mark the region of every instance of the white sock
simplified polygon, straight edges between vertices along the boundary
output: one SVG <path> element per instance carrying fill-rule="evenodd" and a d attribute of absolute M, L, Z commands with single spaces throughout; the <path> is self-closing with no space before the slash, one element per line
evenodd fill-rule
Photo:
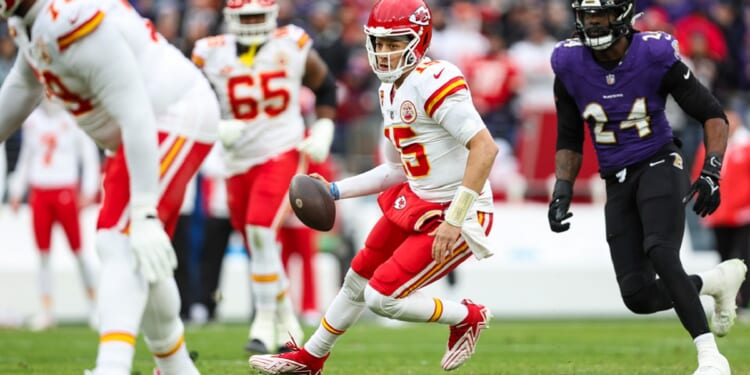
<path fill-rule="evenodd" d="M 249 225 L 246 228 L 246 235 L 252 249 L 251 261 L 250 262 L 252 295 L 254 295 L 253 300 L 256 309 L 271 310 L 275 310 L 277 303 L 277 298 L 282 293 L 283 272 L 283 268 L 280 256 L 280 246 L 276 240 L 276 234 L 273 229 Z"/>
<path fill-rule="evenodd" d="M 345 332 L 352 325 L 357 322 L 365 308 L 364 297 L 363 293 L 367 280 L 356 274 L 350 269 L 345 278 L 344 283 L 326 312 L 319 326 L 313 335 L 303 347 L 311 354 L 317 357 L 323 357 L 332 349 L 336 342 Z"/>
<path fill-rule="evenodd" d="M 694 340 L 697 350 L 699 354 L 709 352 L 718 352 L 718 348 L 713 333 L 709 332 L 701 335 L 697 336 Z"/>
<path fill-rule="evenodd" d="M 465 319 L 468 314 L 468 310 L 465 305 L 451 301 L 438 299 L 427 295 L 423 292 L 418 290 L 404 298 L 394 298 L 383 295 L 369 285 L 365 289 L 365 298 L 369 307 L 375 312 L 390 318 L 403 321 L 414 322 L 436 322 L 444 324 L 456 325 Z"/>
<path fill-rule="evenodd" d="M 79 250 L 78 250 L 76 258 L 80 275 L 85 288 L 91 290 L 95 289 L 95 282 L 93 268 L 87 260 Z"/>
<path fill-rule="evenodd" d="M 43 298 L 51 299 L 52 293 L 52 274 L 49 257 L 49 251 L 40 254 L 40 268 L 38 276 L 40 292 Z M 47 310 L 47 305 L 43 307 Z M 44 313 L 50 313 L 48 311 Z"/>

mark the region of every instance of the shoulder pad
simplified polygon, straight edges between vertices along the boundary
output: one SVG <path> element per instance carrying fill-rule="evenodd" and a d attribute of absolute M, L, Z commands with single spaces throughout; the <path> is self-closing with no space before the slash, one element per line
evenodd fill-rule
<path fill-rule="evenodd" d="M 39 23 L 40 32 L 48 35 L 55 40 L 59 50 L 62 52 L 71 45 L 90 34 L 97 29 L 106 16 L 104 12 L 97 6 L 95 1 L 74 1 L 52 0 L 41 10 L 39 18 L 41 22 Z"/>
<path fill-rule="evenodd" d="M 272 34 L 272 39 L 278 39 L 285 40 L 294 44 L 300 49 L 303 49 L 309 45 L 312 45 L 312 40 L 308 34 L 302 28 L 295 25 L 290 24 L 279 28 Z"/>
<path fill-rule="evenodd" d="M 463 90 L 468 90 L 468 86 L 464 77 L 460 70 L 452 63 L 442 60 L 429 60 L 419 63 L 413 72 L 418 75 L 417 83 L 426 98 L 424 104 L 424 110 L 427 115 L 432 116 L 444 101 L 450 96 Z"/>
<path fill-rule="evenodd" d="M 191 59 L 198 67 L 203 68 L 205 65 L 207 60 L 210 59 L 214 52 L 227 45 L 230 45 L 234 42 L 231 40 L 231 35 L 227 34 L 220 34 L 220 35 L 205 37 L 196 41 L 193 49 Z"/>
<path fill-rule="evenodd" d="M 553 71 L 557 72 L 564 69 L 567 60 L 571 58 L 567 57 L 575 54 L 580 54 L 581 49 L 586 48 L 578 38 L 571 38 L 558 42 L 555 46 L 550 59 Z"/>
<path fill-rule="evenodd" d="M 651 31 L 647 32 L 641 32 L 634 35 L 634 43 L 640 43 L 642 51 L 650 57 L 650 59 L 656 63 L 670 66 L 675 62 L 682 59 L 679 52 L 679 42 L 670 34 L 659 31 Z"/>

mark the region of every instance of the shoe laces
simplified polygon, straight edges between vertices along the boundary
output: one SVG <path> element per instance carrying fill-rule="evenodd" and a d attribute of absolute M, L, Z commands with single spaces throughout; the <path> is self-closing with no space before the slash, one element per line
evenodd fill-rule
<path fill-rule="evenodd" d="M 301 349 L 296 342 L 296 341 L 292 335 L 288 335 L 290 336 L 290 341 L 286 342 L 285 346 L 292 351 L 290 352 L 292 353 L 301 351 Z"/>

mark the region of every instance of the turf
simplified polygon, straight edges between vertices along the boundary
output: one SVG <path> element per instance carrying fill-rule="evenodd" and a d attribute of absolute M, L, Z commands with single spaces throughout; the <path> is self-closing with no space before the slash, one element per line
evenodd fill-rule
<path fill-rule="evenodd" d="M 689 375 L 695 370 L 695 347 L 676 319 L 639 319 L 625 320 L 493 320 L 491 328 L 482 335 L 476 354 L 469 362 L 451 374 L 481 375 Z M 354 327 L 340 340 L 326 365 L 325 375 L 359 375 L 422 375 L 443 373 L 439 366 L 447 335 L 447 328 L 436 325 L 409 325 L 398 328 L 385 328 L 368 322 Z M 64 326 L 42 333 L 0 329 L 0 374 L 82 374 L 84 369 L 94 367 L 97 335 L 84 326 Z M 197 364 L 203 375 L 251 374 L 246 363 L 247 355 L 242 351 L 247 331 L 245 326 L 217 324 L 199 328 L 188 328 L 186 336 L 190 350 L 199 351 Z M 719 339 L 719 346 L 731 362 L 734 375 L 750 374 L 750 326 L 738 323 L 728 337 Z M 150 375 L 153 365 L 143 341 L 139 338 L 133 372 L 143 375 Z"/>

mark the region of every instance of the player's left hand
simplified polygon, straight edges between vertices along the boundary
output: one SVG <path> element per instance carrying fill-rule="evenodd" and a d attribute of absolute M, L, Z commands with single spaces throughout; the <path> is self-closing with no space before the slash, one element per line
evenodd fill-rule
<path fill-rule="evenodd" d="M 230 150 L 242 136 L 248 127 L 247 123 L 241 120 L 231 119 L 227 120 L 220 120 L 218 127 L 218 137 L 225 149 Z"/>
<path fill-rule="evenodd" d="M 328 156 L 333 138 L 334 130 L 334 124 L 332 120 L 327 118 L 321 118 L 314 123 L 310 129 L 309 135 L 297 146 L 298 150 L 306 154 L 315 162 L 323 162 Z"/>
<path fill-rule="evenodd" d="M 721 202 L 719 186 L 719 182 L 722 163 L 720 154 L 711 153 L 706 156 L 700 176 L 692 185 L 688 193 L 683 199 L 683 203 L 688 203 L 696 194 L 697 197 L 693 206 L 694 212 L 699 216 L 704 217 L 713 213 L 717 209 Z"/>
<path fill-rule="evenodd" d="M 436 262 L 441 263 L 445 261 L 452 254 L 453 248 L 461 233 L 461 228 L 450 224 L 446 222 L 443 222 L 432 232 L 428 234 L 434 237 L 432 248 L 432 257 Z"/>

